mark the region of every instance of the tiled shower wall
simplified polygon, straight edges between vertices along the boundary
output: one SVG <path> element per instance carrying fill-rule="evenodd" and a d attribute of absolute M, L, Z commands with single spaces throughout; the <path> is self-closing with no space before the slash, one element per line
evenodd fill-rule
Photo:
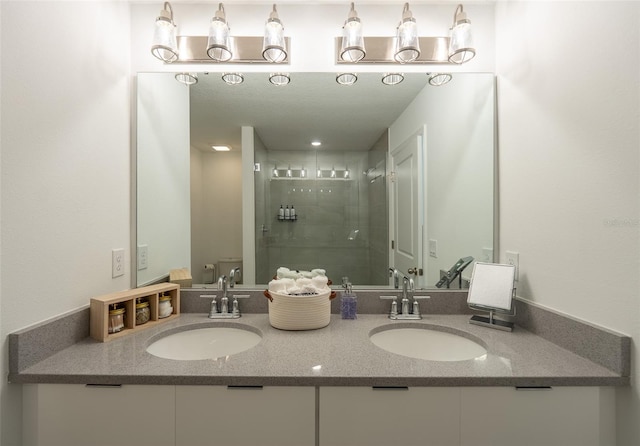
<path fill-rule="evenodd" d="M 257 283 L 267 283 L 274 275 L 278 267 L 283 266 L 293 269 L 307 270 L 323 268 L 334 283 L 340 283 L 342 277 L 347 276 L 352 283 L 380 285 L 389 283 L 387 277 L 388 252 L 386 248 L 388 218 L 385 175 L 386 145 L 387 138 L 383 135 L 381 139 L 385 150 L 364 152 L 268 151 L 264 187 L 256 185 L 266 205 L 263 213 L 256 212 L 256 228 L 265 227 L 266 231 L 257 235 L 256 245 L 264 248 L 266 255 L 262 255 L 269 267 L 257 269 Z M 306 168 L 308 178 L 298 178 L 274 177 L 271 173 L 274 168 L 284 171 L 289 167 L 295 171 Z M 279 206 L 295 206 L 297 219 L 293 221 L 278 221 Z M 327 172 L 333 168 L 340 173 L 348 168 L 350 174 L 349 178 L 316 178 L 317 168 Z M 383 174 L 373 182 L 371 173 L 364 174 L 371 167 Z M 381 149 L 377 143 L 373 149 Z"/>

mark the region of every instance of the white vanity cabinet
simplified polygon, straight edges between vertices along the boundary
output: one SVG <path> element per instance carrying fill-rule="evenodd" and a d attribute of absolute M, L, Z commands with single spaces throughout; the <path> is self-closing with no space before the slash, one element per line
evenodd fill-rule
<path fill-rule="evenodd" d="M 23 389 L 23 446 L 80 446 L 84 445 L 99 446 L 151 445 L 156 446 L 169 446 L 174 444 L 175 432 L 174 418 L 175 398 L 174 386 L 146 385 L 126 385 L 114 387 L 87 386 L 78 384 L 24 384 Z"/>
<path fill-rule="evenodd" d="M 236 446 L 315 446 L 315 416 L 316 408 L 314 387 L 256 387 L 196 386 L 176 386 L 176 446 L 201 446 L 205 445 Z"/>
<path fill-rule="evenodd" d="M 319 446 L 385 446 L 394 445 L 429 446 L 459 445 L 460 396 L 460 388 L 420 387 L 402 388 L 341 387 L 321 387 L 319 391 Z"/>
<path fill-rule="evenodd" d="M 550 389 L 518 389 L 511 387 L 461 388 L 461 446 L 468 446 L 570 446 L 615 446 L 615 389 L 610 387 L 554 387 Z"/>
<path fill-rule="evenodd" d="M 560 387 L 524 390 L 511 387 L 420 387 L 398 388 L 346 387 L 243 387 L 179 385 L 128 385 L 108 387 L 61 384 L 24 384 L 23 389 L 23 446 L 171 446 L 390 446 L 615 446 L 615 389 L 611 387 Z"/>

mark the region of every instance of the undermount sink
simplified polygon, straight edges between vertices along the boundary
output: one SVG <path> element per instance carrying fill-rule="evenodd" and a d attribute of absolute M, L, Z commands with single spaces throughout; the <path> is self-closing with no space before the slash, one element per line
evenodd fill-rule
<path fill-rule="evenodd" d="M 155 356 L 167 359 L 180 360 L 193 360 L 214 359 L 228 356 L 245 351 L 255 346 L 261 341 L 261 337 L 258 333 L 242 328 L 234 328 L 226 327 L 215 327 L 199 328 L 182 331 L 163 337 L 154 342 L 147 348 L 147 352 Z"/>
<path fill-rule="evenodd" d="M 480 344 L 464 336 L 427 327 L 397 327 L 389 328 L 383 327 L 379 330 L 375 330 L 370 335 L 370 339 L 373 344 L 389 352 L 408 357 L 426 360 L 439 361 L 459 361 L 477 358 L 486 354 L 487 350 Z"/>

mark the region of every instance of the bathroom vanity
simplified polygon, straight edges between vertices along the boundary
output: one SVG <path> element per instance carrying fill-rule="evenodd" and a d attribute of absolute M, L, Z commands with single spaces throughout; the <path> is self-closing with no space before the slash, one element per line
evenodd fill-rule
<path fill-rule="evenodd" d="M 606 360 L 583 357 L 517 325 L 512 334 L 469 324 L 469 314 L 424 314 L 422 321 L 390 321 L 385 314 L 359 314 L 357 320 L 343 320 L 334 313 L 327 328 L 305 331 L 282 331 L 270 326 L 267 313 L 246 313 L 237 321 L 210 321 L 205 313 L 185 311 L 171 321 L 103 343 L 85 337 L 47 357 L 31 360 L 22 352 L 44 327 L 36 327 L 11 335 L 12 364 L 11 381 L 24 384 L 24 445 L 82 444 L 90 437 L 92 445 L 257 445 L 333 446 L 376 445 L 603 445 L 615 443 L 615 387 L 628 385 L 628 338 L 604 330 L 604 338 L 591 338 L 591 343 L 601 348 L 609 342 L 620 347 L 608 367 Z M 255 347 L 227 357 L 207 360 L 179 361 L 156 357 L 145 351 L 150 344 L 169 333 L 221 325 L 258 331 L 262 339 Z M 383 350 L 368 339 L 372 333 L 399 325 L 451 332 L 473 340 L 487 349 L 484 355 L 463 361 L 433 361 L 408 357 Z"/>

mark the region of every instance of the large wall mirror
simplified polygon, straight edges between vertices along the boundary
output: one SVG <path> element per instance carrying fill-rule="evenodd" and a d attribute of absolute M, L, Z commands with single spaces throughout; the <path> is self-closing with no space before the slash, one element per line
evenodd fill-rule
<path fill-rule="evenodd" d="M 188 87 L 176 81 L 172 73 L 138 73 L 136 239 L 138 254 L 133 270 L 138 286 L 162 279 L 173 268 L 189 267 L 194 284 L 208 286 L 231 268 L 241 266 L 243 285 L 266 284 L 279 266 L 308 270 L 322 267 L 336 284 L 346 275 L 354 285 L 390 286 L 389 267 L 415 272 L 414 280 L 423 288 L 434 288 L 441 276 L 461 258 L 472 257 L 477 261 L 492 261 L 494 244 L 495 82 L 492 73 L 458 73 L 445 86 L 431 86 L 425 73 L 404 74 L 404 81 L 392 86 L 381 83 L 382 73 L 360 73 L 354 86 L 339 85 L 333 73 L 291 73 L 291 82 L 284 87 L 270 84 L 267 73 L 245 73 L 243 82 L 232 86 L 222 81 L 222 73 L 198 73 L 198 82 Z M 286 218 L 279 212 L 281 207 L 295 210 L 295 218 Z M 228 146 L 231 151 L 215 151 L 212 146 Z"/>

